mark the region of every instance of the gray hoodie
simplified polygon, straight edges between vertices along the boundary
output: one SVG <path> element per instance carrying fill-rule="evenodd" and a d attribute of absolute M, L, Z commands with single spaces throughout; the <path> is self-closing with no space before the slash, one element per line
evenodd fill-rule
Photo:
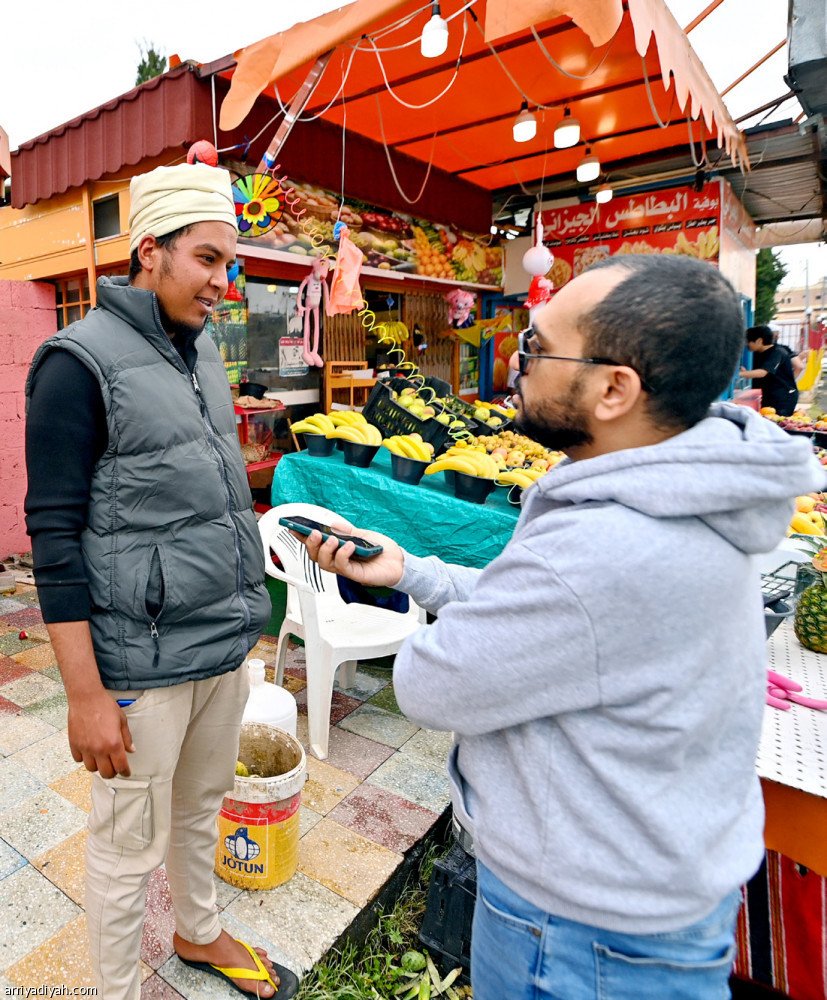
<path fill-rule="evenodd" d="M 763 853 L 763 802 L 754 764 L 764 711 L 765 639 L 759 577 L 751 556 L 773 549 L 783 536 L 793 509 L 792 496 L 823 487 L 825 476 L 809 447 L 743 407 L 717 403 L 702 423 L 662 443 L 558 466 L 528 492 L 512 539 L 501 555 L 482 571 L 406 555 L 401 588 L 439 619 L 410 638 L 397 656 L 393 684 L 401 710 L 418 725 L 456 733 L 450 764 L 455 814 L 474 836 L 478 857 L 515 892 L 550 914 L 612 930 L 644 934 L 680 929 L 703 918 L 756 871 Z"/>

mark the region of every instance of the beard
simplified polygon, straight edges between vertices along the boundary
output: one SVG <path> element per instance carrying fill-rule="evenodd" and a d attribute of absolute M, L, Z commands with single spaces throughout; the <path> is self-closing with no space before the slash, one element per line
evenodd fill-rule
<path fill-rule="evenodd" d="M 180 336 L 183 341 L 193 340 L 201 334 L 209 317 L 205 316 L 204 320 L 199 325 L 194 325 L 173 319 L 168 315 L 159 301 L 159 309 L 161 324 L 165 332 L 173 339 Z"/>
<path fill-rule="evenodd" d="M 580 401 L 582 385 L 581 379 L 575 379 L 564 398 L 558 401 L 546 399 L 535 407 L 532 413 L 528 412 L 525 400 L 520 390 L 521 376 L 516 383 L 515 389 L 521 400 L 520 413 L 514 419 L 515 429 L 550 450 L 565 452 L 573 448 L 593 443 L 593 435 L 589 432 L 587 415 Z"/>

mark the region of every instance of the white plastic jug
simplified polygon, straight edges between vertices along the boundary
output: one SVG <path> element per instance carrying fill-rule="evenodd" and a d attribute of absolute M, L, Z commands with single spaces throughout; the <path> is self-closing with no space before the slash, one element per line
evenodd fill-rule
<path fill-rule="evenodd" d="M 296 737 L 297 708 L 295 698 L 289 691 L 265 680 L 265 664 L 263 660 L 254 658 L 247 661 L 250 683 L 250 691 L 243 715 L 242 723 L 268 723 Z"/>

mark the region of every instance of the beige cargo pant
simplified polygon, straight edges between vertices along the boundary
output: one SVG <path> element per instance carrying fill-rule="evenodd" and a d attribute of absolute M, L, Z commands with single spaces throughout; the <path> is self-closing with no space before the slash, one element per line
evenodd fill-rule
<path fill-rule="evenodd" d="M 131 777 L 106 780 L 94 774 L 86 860 L 86 905 L 91 958 L 100 996 L 105 1000 L 140 1000 L 140 958 L 146 887 L 151 873 L 166 861 L 177 931 L 185 940 L 206 945 L 220 936 L 213 871 L 217 838 L 217 817 L 224 794 L 233 788 L 241 719 L 250 687 L 246 669 L 237 669 L 214 678 L 144 691 L 110 692 L 117 699 L 135 698 L 134 704 L 124 707 L 136 752 L 129 756 Z"/>

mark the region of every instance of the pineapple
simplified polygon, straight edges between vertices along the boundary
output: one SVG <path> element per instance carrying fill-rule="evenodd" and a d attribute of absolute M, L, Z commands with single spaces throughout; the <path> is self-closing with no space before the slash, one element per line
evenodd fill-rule
<path fill-rule="evenodd" d="M 821 548 L 815 555 L 812 561 L 819 577 L 818 582 L 804 590 L 799 597 L 794 620 L 794 632 L 803 646 L 816 652 L 827 653 L 827 548 Z M 818 540 L 823 543 L 824 538 Z"/>

